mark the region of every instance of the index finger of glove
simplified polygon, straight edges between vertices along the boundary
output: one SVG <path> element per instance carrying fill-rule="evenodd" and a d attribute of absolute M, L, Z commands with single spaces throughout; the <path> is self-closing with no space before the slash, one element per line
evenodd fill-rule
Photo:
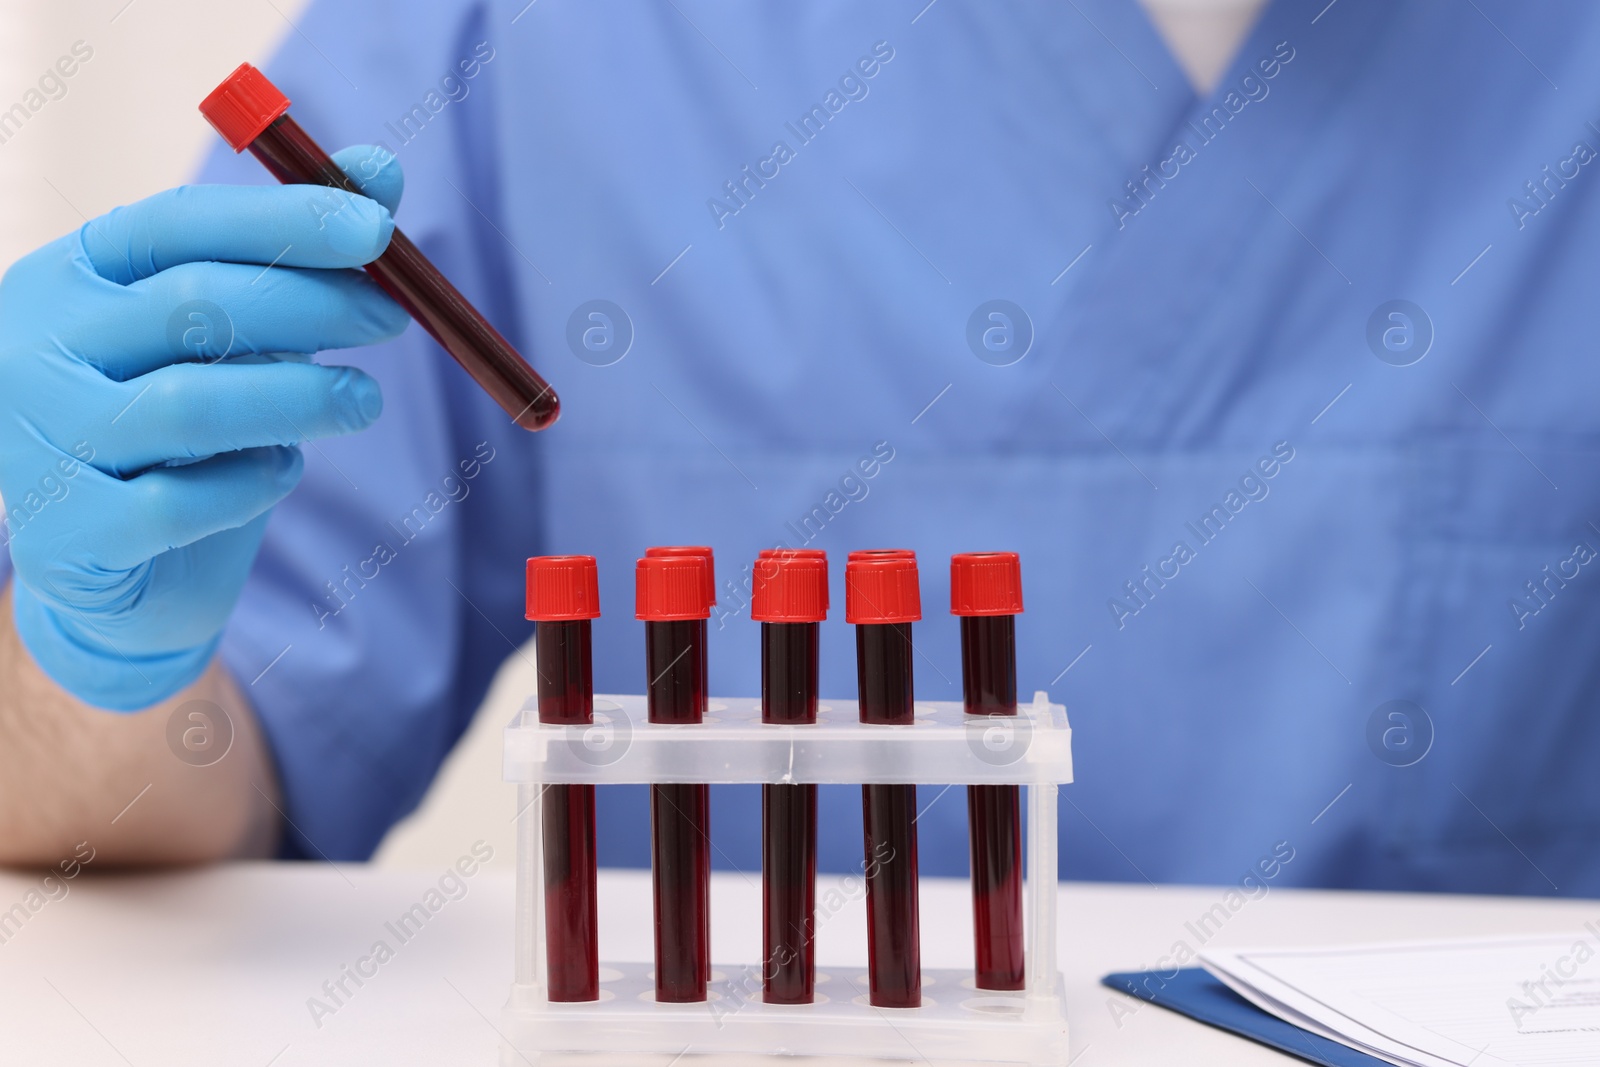
<path fill-rule="evenodd" d="M 388 210 L 373 200 L 341 190 L 311 185 L 259 186 L 195 185 L 172 188 L 88 222 L 79 233 L 87 263 L 99 277 L 125 285 L 184 263 L 212 261 L 319 268 L 359 268 L 383 253 L 395 226 Z"/>

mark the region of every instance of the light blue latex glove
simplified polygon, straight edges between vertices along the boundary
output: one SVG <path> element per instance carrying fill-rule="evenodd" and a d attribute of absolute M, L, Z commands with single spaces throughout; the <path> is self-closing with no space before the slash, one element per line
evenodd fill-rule
<path fill-rule="evenodd" d="M 297 484 L 303 468 L 299 442 L 361 430 L 377 418 L 383 405 L 377 382 L 358 369 L 314 365 L 308 353 L 375 343 L 400 333 L 408 316 L 357 268 L 387 248 L 402 182 L 398 164 L 384 150 L 357 146 L 335 157 L 374 199 L 312 186 L 184 186 L 116 210 L 18 261 L 0 282 L 0 487 L 10 519 L 16 627 L 22 640 L 44 672 L 82 701 L 115 711 L 144 708 L 185 688 L 205 670 L 251 567 L 270 511 Z"/>

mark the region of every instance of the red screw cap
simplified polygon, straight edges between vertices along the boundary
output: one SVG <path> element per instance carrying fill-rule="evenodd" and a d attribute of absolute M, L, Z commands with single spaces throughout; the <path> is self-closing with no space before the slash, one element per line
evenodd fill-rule
<path fill-rule="evenodd" d="M 596 561 L 594 557 L 583 555 L 529 557 L 526 566 L 526 618 L 535 621 L 566 621 L 596 618 L 600 616 Z"/>
<path fill-rule="evenodd" d="M 751 619 L 760 622 L 795 623 L 820 622 L 825 621 L 829 605 L 826 558 L 824 554 L 804 555 L 785 554 L 763 555 L 754 564 L 751 609 Z"/>
<path fill-rule="evenodd" d="M 825 560 L 828 556 L 824 550 L 812 549 L 769 548 L 760 550 L 758 554 L 758 558 L 788 558 L 788 557 Z"/>
<path fill-rule="evenodd" d="M 242 151 L 273 122 L 289 109 L 290 101 L 266 76 L 249 63 L 243 63 L 201 102 L 198 110 L 236 152 Z"/>
<path fill-rule="evenodd" d="M 670 555 L 666 556 L 647 556 L 636 562 L 636 618 L 647 621 L 667 621 L 708 619 L 711 606 L 706 597 L 707 585 L 705 576 L 709 570 L 705 557 L 697 555 Z"/>
<path fill-rule="evenodd" d="M 957 553 L 950 560 L 951 613 L 960 616 L 995 616 L 1020 614 L 1023 610 L 1020 556 L 1014 552 Z"/>
<path fill-rule="evenodd" d="M 715 584 L 714 555 L 712 548 L 707 546 L 655 546 L 646 548 L 645 558 L 690 557 L 699 557 L 704 559 L 706 564 L 705 585 L 705 597 L 708 608 L 717 603 Z"/>
<path fill-rule="evenodd" d="M 914 558 L 882 556 L 848 560 L 846 570 L 846 621 L 852 624 L 886 624 L 914 622 L 921 618 L 920 597 L 917 566 Z"/>

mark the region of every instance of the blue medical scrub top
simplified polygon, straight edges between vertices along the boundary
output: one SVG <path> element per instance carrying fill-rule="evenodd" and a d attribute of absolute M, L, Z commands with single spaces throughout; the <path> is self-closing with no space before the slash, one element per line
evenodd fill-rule
<path fill-rule="evenodd" d="M 550 378 L 565 402 L 560 424 L 539 436 L 520 432 L 418 328 L 384 347 L 331 355 L 378 377 L 387 407 L 373 430 L 307 447 L 305 483 L 279 507 L 222 651 L 259 711 L 283 780 L 290 855 L 361 858 L 417 803 L 501 664 L 532 632 L 522 617 L 522 560 L 542 552 L 597 555 L 604 615 L 595 625 L 597 689 L 643 690 L 642 625 L 633 618 L 632 563 L 652 543 L 712 544 L 723 584 L 710 650 L 714 693 L 758 693 L 758 635 L 741 588 L 759 548 L 802 544 L 831 552 L 835 614 L 825 626 L 821 684 L 827 697 L 854 698 L 853 636 L 842 618 L 842 559 L 849 548 L 905 545 L 923 560 L 917 696 L 960 699 L 957 626 L 946 610 L 951 552 L 1011 548 L 1023 556 L 1027 608 L 1018 625 L 1020 687 L 1066 703 L 1075 729 L 1077 781 L 1060 796 L 1064 877 L 1232 883 L 1277 851 L 1277 885 L 1600 894 L 1600 739 L 1594 651 L 1600 647 L 1600 385 L 1594 322 L 1600 176 L 1600 14 L 1589 4 L 1280 0 L 1269 7 L 1214 92 L 1199 100 L 1134 0 L 1051 3 L 562 4 L 361 2 L 313 5 L 269 69 L 323 144 L 380 143 L 399 154 L 408 180 L 399 222 Z M 960 875 L 968 868 L 963 789 L 920 792 L 923 872 Z M 646 865 L 648 816 L 641 788 L 602 790 L 598 847 L 604 864 Z M 712 790 L 716 865 L 759 868 L 755 787 Z M 858 790 L 824 790 L 821 862 L 836 871 L 861 863 Z M 263 182 L 257 162 L 218 151 L 205 180 Z"/>

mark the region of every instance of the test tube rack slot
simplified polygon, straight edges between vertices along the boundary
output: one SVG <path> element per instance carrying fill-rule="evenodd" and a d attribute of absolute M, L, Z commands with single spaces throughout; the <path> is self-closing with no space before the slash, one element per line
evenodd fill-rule
<path fill-rule="evenodd" d="M 1058 786 L 1072 781 L 1071 731 L 1065 710 L 1041 691 L 1013 717 L 967 717 L 960 702 L 917 702 L 915 726 L 860 725 L 854 700 L 822 700 L 816 725 L 782 726 L 761 723 L 759 699 L 712 699 L 704 722 L 683 726 L 650 724 L 644 696 L 596 696 L 593 726 L 540 725 L 531 697 L 504 732 L 504 778 L 518 787 L 514 985 L 502 1015 L 503 1065 L 536 1062 L 542 1054 L 648 1055 L 807 1056 L 819 1063 L 873 1059 L 948 1064 L 982 1062 L 1057 1067 L 1068 1063 L 1067 1022 L 1056 948 Z M 654 1001 L 649 964 L 603 962 L 600 1001 L 552 1004 L 545 995 L 540 793 L 546 784 L 779 783 L 1015 785 L 1023 787 L 1027 813 L 1025 843 L 1025 990 L 1016 992 L 976 990 L 969 971 L 925 969 L 923 1007 L 886 1010 L 869 1005 L 861 967 L 818 967 L 818 1003 L 800 1006 L 769 1005 L 740 987 L 717 981 L 717 973 L 760 971 L 759 960 L 742 967 L 713 962 L 712 996 L 704 1003 L 670 1004 Z"/>

